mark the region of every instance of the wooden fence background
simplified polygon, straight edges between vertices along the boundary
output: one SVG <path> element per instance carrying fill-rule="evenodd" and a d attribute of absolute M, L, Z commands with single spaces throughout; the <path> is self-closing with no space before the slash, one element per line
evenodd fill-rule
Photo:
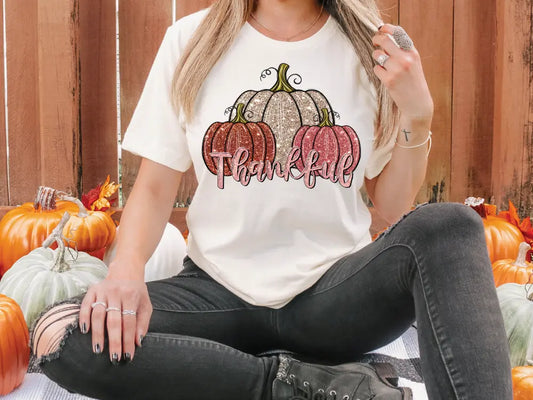
<path fill-rule="evenodd" d="M 176 19 L 209 5 L 210 0 L 4 0 L 0 32 L 6 61 L 0 65 L 0 113 L 0 207 L 0 216 L 8 207 L 32 200 L 38 186 L 44 184 L 79 195 L 104 180 L 107 174 L 119 182 L 117 139 L 126 129 L 167 26 Z M 421 54 L 436 108 L 433 125 L 434 141 L 427 177 L 417 201 L 462 201 L 466 196 L 475 195 L 491 199 L 505 209 L 510 198 L 524 216 L 533 213 L 533 6 L 530 0 L 377 0 L 385 20 L 402 26 L 409 32 Z M 124 198 L 130 192 L 140 160 L 125 152 L 120 167 Z M 179 200 L 184 201 L 194 183 L 190 173 L 180 192 Z M 117 100 L 117 59 L 120 70 L 120 95 Z M 184 215 L 183 209 L 174 214 Z"/>

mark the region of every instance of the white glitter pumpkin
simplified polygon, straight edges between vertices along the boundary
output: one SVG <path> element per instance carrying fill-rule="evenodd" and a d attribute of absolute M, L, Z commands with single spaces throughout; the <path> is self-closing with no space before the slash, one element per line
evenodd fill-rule
<path fill-rule="evenodd" d="M 282 63 L 277 70 L 277 80 L 275 85 L 270 89 L 258 91 L 250 90 L 243 92 L 235 102 L 230 117 L 231 121 L 236 115 L 237 106 L 241 103 L 245 105 L 243 114 L 248 122 L 264 122 L 270 127 L 275 136 L 277 149 L 275 160 L 284 164 L 292 147 L 294 136 L 303 125 L 319 125 L 323 109 L 327 109 L 334 125 L 334 113 L 326 97 L 320 92 L 316 90 L 303 91 L 294 89 L 289 82 L 292 76 L 301 84 L 301 77 L 297 75 L 291 75 L 287 78 L 288 64 Z M 263 72 L 262 79 L 270 74 L 272 68 Z"/>

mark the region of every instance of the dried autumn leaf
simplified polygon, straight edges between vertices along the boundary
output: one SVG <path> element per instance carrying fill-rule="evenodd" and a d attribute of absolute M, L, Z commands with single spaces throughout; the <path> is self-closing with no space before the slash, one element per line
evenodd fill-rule
<path fill-rule="evenodd" d="M 529 216 L 522 221 L 521 222 L 516 208 L 512 202 L 513 201 L 509 201 L 509 211 L 500 211 L 497 216 L 505 219 L 505 220 L 519 228 L 528 244 L 533 247 L 533 227 Z M 527 260 L 533 260 L 533 250 L 529 250 L 526 257 Z"/>
<path fill-rule="evenodd" d="M 120 185 L 110 181 L 110 176 L 108 175 L 105 182 L 95 188 L 91 189 L 87 195 L 82 195 L 82 202 L 86 208 L 92 211 L 107 211 L 116 200 L 109 200 L 109 197 L 116 193 Z"/>
<path fill-rule="evenodd" d="M 82 194 L 81 200 L 83 204 L 88 210 L 92 210 L 92 204 L 99 199 L 100 187 L 102 185 L 98 185 L 97 187 L 92 189 L 86 194 Z"/>

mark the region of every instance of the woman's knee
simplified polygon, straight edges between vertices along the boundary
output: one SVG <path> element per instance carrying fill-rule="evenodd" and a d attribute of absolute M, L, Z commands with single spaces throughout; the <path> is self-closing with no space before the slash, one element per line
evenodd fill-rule
<path fill-rule="evenodd" d="M 32 333 L 31 343 L 33 354 L 39 359 L 43 359 L 50 358 L 58 353 L 61 349 L 62 345 L 71 331 L 77 324 L 80 305 L 71 302 L 54 307 L 45 313 L 37 322 Z"/>
<path fill-rule="evenodd" d="M 460 203 L 434 203 L 418 208 L 413 214 L 411 220 L 412 224 L 425 240 L 429 240 L 433 239 L 439 242 L 445 242 L 450 243 L 455 241 L 464 242 L 465 238 L 484 241 L 483 237 L 483 225 L 481 217 L 471 208 Z"/>

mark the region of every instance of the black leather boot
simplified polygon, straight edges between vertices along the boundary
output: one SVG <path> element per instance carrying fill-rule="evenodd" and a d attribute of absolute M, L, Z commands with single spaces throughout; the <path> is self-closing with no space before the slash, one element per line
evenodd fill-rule
<path fill-rule="evenodd" d="M 273 400 L 400 400 L 412 400 L 412 394 L 410 389 L 396 387 L 398 380 L 391 365 L 385 364 L 352 363 L 332 366 L 304 363 L 285 355 L 279 355 L 280 363 L 277 375 L 273 383 Z"/>

